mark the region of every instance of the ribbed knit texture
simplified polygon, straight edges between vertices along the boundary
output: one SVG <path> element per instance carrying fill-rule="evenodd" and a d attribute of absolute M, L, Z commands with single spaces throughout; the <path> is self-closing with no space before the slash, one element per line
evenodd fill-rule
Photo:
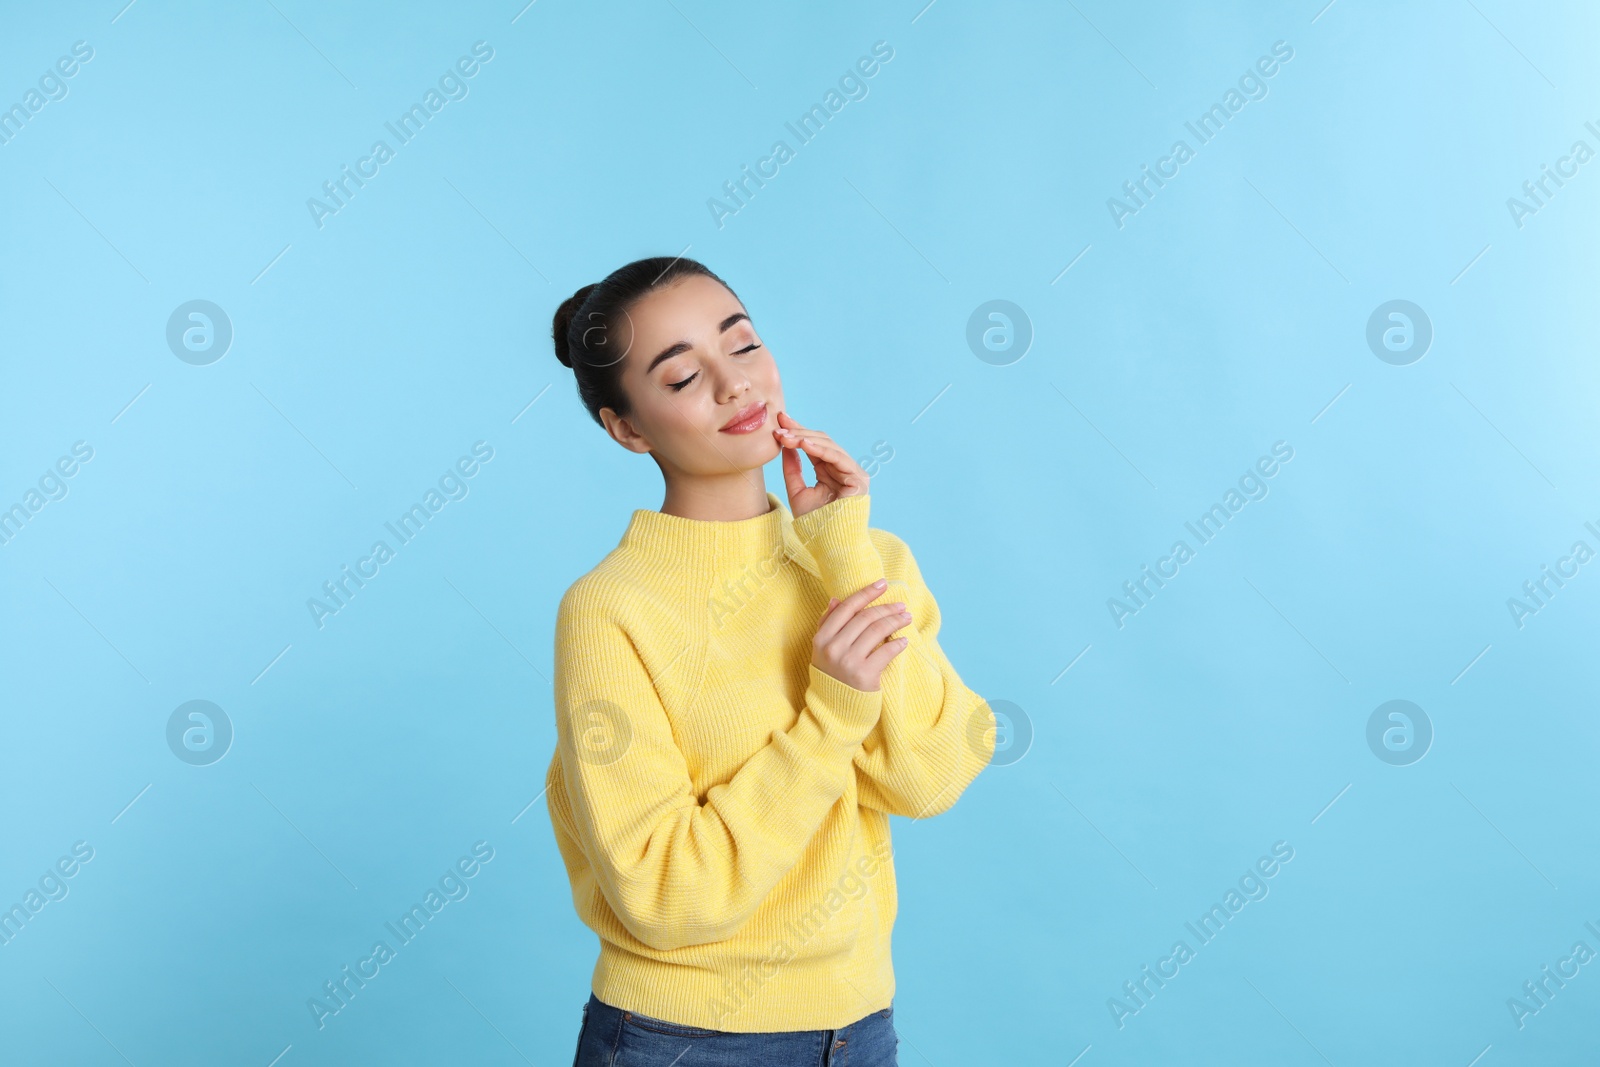
<path fill-rule="evenodd" d="M 898 905 L 888 816 L 929 817 L 948 809 L 994 754 L 995 719 L 986 702 L 964 685 L 936 642 L 940 613 L 906 544 L 892 534 L 868 527 L 869 496 L 840 497 L 795 520 L 778 496 L 768 491 L 771 511 L 751 519 L 711 522 L 637 509 L 619 545 L 562 596 L 555 633 L 556 750 L 545 779 L 548 808 L 579 916 L 601 939 L 592 992 L 608 1004 L 681 1024 L 737 1032 L 837 1029 L 889 1005 L 896 988 L 889 943 Z M 811 643 L 830 595 L 843 598 L 884 576 L 890 584 L 874 603 L 905 602 L 914 619 L 899 632 L 910 642 L 883 670 L 878 691 L 860 691 L 811 666 Z"/>

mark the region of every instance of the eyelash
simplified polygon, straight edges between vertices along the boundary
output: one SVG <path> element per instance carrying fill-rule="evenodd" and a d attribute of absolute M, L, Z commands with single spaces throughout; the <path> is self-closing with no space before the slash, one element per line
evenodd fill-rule
<path fill-rule="evenodd" d="M 698 371 L 696 373 L 677 383 L 669 383 L 669 387 L 675 391 L 679 391 L 686 387 L 698 377 Z M 736 355 L 750 352 L 761 347 L 760 343 L 752 343 L 751 345 L 734 353 Z"/>

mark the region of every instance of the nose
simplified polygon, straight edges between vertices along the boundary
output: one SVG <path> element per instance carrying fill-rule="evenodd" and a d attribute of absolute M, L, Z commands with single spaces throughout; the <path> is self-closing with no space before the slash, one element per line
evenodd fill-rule
<path fill-rule="evenodd" d="M 729 360 L 720 361 L 716 374 L 720 399 L 725 403 L 736 399 L 750 390 L 749 378 L 745 371 Z"/>

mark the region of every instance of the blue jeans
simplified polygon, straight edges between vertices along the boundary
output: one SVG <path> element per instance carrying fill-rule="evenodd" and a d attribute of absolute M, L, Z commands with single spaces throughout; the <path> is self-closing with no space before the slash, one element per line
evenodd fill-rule
<path fill-rule="evenodd" d="M 897 1067 L 897 1039 L 892 1020 L 892 1006 L 870 1014 L 840 1029 L 757 1033 L 735 1033 L 671 1023 L 605 1004 L 591 992 L 583 1016 L 573 1067 L 761 1067 Z"/>

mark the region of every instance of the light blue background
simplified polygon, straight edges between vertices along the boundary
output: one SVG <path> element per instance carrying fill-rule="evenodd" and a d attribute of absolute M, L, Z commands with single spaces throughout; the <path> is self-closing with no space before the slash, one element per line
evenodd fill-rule
<path fill-rule="evenodd" d="M 1021 708 L 1035 736 L 1021 760 L 988 768 L 946 816 L 893 823 L 902 896 L 894 946 L 902 1064 L 1567 1064 L 1600 1055 L 1600 964 L 1590 963 L 1519 1030 L 1506 1002 L 1600 923 L 1595 704 L 1600 563 L 1591 563 L 1519 629 L 1505 603 L 1600 522 L 1595 300 L 1600 161 L 1591 161 L 1519 228 L 1505 202 L 1600 122 L 1594 7 L 1578 3 L 990 4 L 592 4 L 319 5 L 298 1 L 8 6 L 0 39 L 0 105 L 16 101 L 79 39 L 95 56 L 1 150 L 0 507 L 16 502 L 79 439 L 95 454 L 0 552 L 5 605 L 0 903 L 10 904 L 80 839 L 95 855 L 0 953 L 0 1059 L 13 1064 L 569 1063 L 597 944 L 572 907 L 539 789 L 552 749 L 552 628 L 559 594 L 617 542 L 633 508 L 661 505 L 656 466 L 615 446 L 588 420 L 547 336 L 559 300 L 636 256 L 687 253 L 730 280 L 777 357 L 793 412 L 864 457 L 881 441 L 894 455 L 872 478 L 872 522 L 909 542 L 945 615 L 941 643 L 972 689 Z M 480 839 L 495 850 L 470 887 L 319 1032 L 305 1004 Z M 457 499 L 320 630 L 305 605 L 479 440 L 495 451 Z M 1119 1030 L 1107 1004 L 1279 840 L 1296 850 L 1269 887 Z M 338 214 L 316 227 L 306 203 L 480 39 L 495 56 Z M 1105 605 L 1278 440 L 1295 456 L 1120 630 Z M 882 39 L 894 58 L 721 229 L 707 206 Z M 237 733 L 220 763 L 190 767 L 166 746 L 168 715 L 193 698 L 217 702 Z M 193 367 L 166 347 L 167 317 L 192 298 L 223 306 L 236 333 L 224 359 Z M 1417 702 L 1436 734 L 1419 763 L 1389 766 L 1365 742 L 1368 715 L 1391 698 Z M 1417 302 L 1435 330 L 1422 360 L 1391 366 L 1366 346 L 1367 317 L 1391 298 Z M 996 366 L 967 347 L 968 316 L 994 298 L 1020 305 L 1035 335 L 1023 358 Z M 1280 39 L 1295 53 L 1208 145 L 1184 130 Z M 1105 204 L 1181 136 L 1196 156 L 1121 229 Z"/>

